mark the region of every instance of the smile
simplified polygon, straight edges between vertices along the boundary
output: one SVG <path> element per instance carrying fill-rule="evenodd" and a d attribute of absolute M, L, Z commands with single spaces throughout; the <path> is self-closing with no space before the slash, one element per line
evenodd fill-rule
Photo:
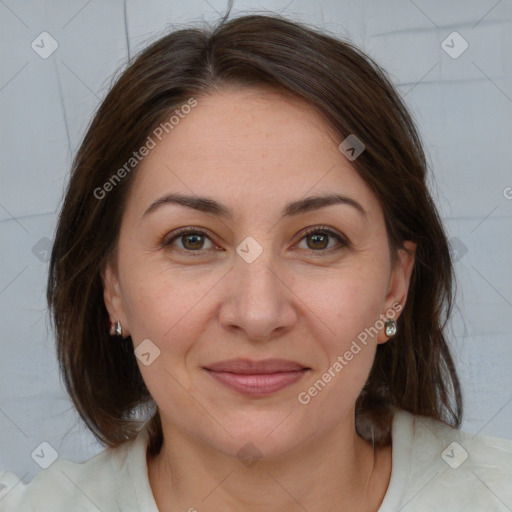
<path fill-rule="evenodd" d="M 247 396 L 264 396 L 272 394 L 294 384 L 300 380 L 310 369 L 294 362 L 274 359 L 257 362 L 255 361 L 238 359 L 213 364 L 204 368 L 216 381 L 231 389 Z"/>

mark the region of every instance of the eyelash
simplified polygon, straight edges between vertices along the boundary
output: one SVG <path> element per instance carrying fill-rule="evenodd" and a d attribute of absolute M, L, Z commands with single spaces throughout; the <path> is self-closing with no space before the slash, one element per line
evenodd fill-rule
<path fill-rule="evenodd" d="M 349 241 L 341 235 L 326 227 L 322 226 L 318 226 L 306 229 L 298 243 L 300 242 L 308 236 L 319 233 L 327 235 L 339 242 L 339 247 L 327 249 L 309 249 L 309 252 L 319 256 L 323 254 L 337 252 L 350 246 Z M 201 229 L 188 227 L 184 227 L 175 232 L 171 238 L 166 240 L 164 239 L 162 243 L 162 248 L 168 248 L 176 240 L 186 235 L 204 235 L 214 243 L 210 236 L 206 232 Z M 207 251 L 200 249 L 196 250 L 178 249 L 177 250 L 188 253 L 194 257 L 200 256 Z"/>

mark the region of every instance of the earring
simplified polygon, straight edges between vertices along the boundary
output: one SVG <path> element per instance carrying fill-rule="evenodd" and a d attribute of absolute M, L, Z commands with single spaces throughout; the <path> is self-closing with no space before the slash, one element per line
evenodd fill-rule
<path fill-rule="evenodd" d="M 397 325 L 394 319 L 387 319 L 385 323 L 385 332 L 386 336 L 390 337 L 395 335 L 397 331 Z"/>
<path fill-rule="evenodd" d="M 110 335 L 113 336 L 117 335 L 118 336 L 122 336 L 122 326 L 119 320 L 118 322 L 111 323 L 110 331 Z"/>

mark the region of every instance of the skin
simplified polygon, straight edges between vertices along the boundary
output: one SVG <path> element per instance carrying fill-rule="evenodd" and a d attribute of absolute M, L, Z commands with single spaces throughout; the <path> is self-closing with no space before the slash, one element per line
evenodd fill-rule
<path fill-rule="evenodd" d="M 147 338 L 159 348 L 161 354 L 148 366 L 138 362 L 141 373 L 160 411 L 165 442 L 159 455 L 148 461 L 149 480 L 159 510 L 240 511 L 272 510 L 276 512 L 305 509 L 309 512 L 377 510 L 386 492 L 391 472 L 391 447 L 376 449 L 357 435 L 354 424 L 355 402 L 369 374 L 377 345 L 389 341 L 382 330 L 305 406 L 296 397 L 318 380 L 364 329 L 370 327 L 395 304 L 404 305 L 414 260 L 414 244 L 406 241 L 408 252 L 399 251 L 397 265 L 392 269 L 383 214 L 377 199 L 337 147 L 342 140 L 309 105 L 268 90 L 226 88 L 212 95 L 198 98 L 198 105 L 150 152 L 136 172 L 124 213 L 115 260 L 104 268 L 104 299 L 112 322 L 121 321 L 124 336 L 131 335 L 135 348 Z M 206 365 L 235 357 L 255 359 L 284 358 L 312 368 L 300 381 L 267 397 L 247 397 L 221 385 L 202 368 Z M 233 220 L 174 204 L 165 204 L 143 217 L 145 210 L 157 199 L 170 192 L 210 197 L 234 210 Z M 348 196 L 364 207 L 365 215 L 349 204 L 337 204 L 281 219 L 283 205 L 307 197 L 334 193 Z M 236 253 L 237 246 L 250 235 L 264 251 L 250 264 Z M 317 240 L 304 234 L 304 227 L 324 226 L 350 240 L 347 246 L 332 238 Z M 249 442 L 259 450 L 262 458 L 250 468 L 241 463 L 236 453 Z M 164 248 L 162 241 L 170 240 L 178 228 L 190 226 L 207 232 L 200 240 L 180 237 Z"/>

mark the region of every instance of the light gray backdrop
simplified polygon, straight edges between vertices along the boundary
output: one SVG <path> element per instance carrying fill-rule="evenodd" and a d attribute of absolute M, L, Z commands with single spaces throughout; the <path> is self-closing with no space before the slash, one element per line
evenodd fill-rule
<path fill-rule="evenodd" d="M 0 297 L 1 316 L 0 369 L 0 468 L 12 471 L 27 483 L 42 469 L 30 455 L 43 442 L 48 442 L 60 457 L 82 462 L 103 449 L 79 422 L 59 380 L 53 339 L 48 329 L 45 295 L 48 253 L 70 164 L 94 109 L 106 93 L 114 71 L 124 65 L 127 58 L 170 29 L 203 19 L 214 20 L 226 11 L 221 0 L 156 1 L 128 0 L 52 0 L 47 2 L 0 0 L 1 66 L 0 84 L 1 136 L 0 236 L 1 240 Z M 512 0 L 449 1 L 441 0 L 321 0 L 235 2 L 233 13 L 270 9 L 321 26 L 351 40 L 379 61 L 388 71 L 413 114 L 423 137 L 433 174 L 432 188 L 451 237 L 459 285 L 457 309 L 452 322 L 452 343 L 465 394 L 466 413 L 463 428 L 469 432 L 512 438 L 512 268 Z"/>

